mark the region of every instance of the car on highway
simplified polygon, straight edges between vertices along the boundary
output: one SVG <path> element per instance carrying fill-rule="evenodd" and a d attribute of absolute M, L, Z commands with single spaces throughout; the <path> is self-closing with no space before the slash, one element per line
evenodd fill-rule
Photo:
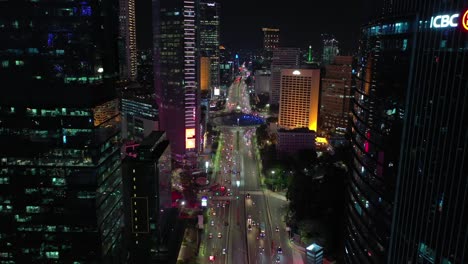
<path fill-rule="evenodd" d="M 279 228 L 280 227 L 276 226 L 275 231 L 278 232 L 279 232 Z"/>
<path fill-rule="evenodd" d="M 279 246 L 278 245 L 277 252 L 278 254 L 282 254 L 283 252 L 281 247 Z"/>
<path fill-rule="evenodd" d="M 252 229 L 252 227 L 249 223 L 248 228 L 248 230 L 251 231 Z"/>
<path fill-rule="evenodd" d="M 222 238 L 222 234 L 220 233 L 218 233 L 217 237 L 220 238 Z"/>
<path fill-rule="evenodd" d="M 281 259 L 280 260 L 280 256 L 277 256 L 275 262 L 276 263 L 280 263 Z"/>
<path fill-rule="evenodd" d="M 211 220 L 210 225 L 213 226 L 214 226 L 214 220 Z"/>
<path fill-rule="evenodd" d="M 211 233 L 209 233 L 208 238 L 211 239 L 213 238 L 213 234 Z"/>
<path fill-rule="evenodd" d="M 250 194 L 248 193 L 247 192 L 246 198 L 249 199 L 251 198 Z"/>

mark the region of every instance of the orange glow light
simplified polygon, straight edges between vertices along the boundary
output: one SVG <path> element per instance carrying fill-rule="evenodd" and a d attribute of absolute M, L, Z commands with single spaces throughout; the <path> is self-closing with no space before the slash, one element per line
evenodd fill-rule
<path fill-rule="evenodd" d="M 195 147 L 196 138 L 195 135 L 195 129 L 193 128 L 189 128 L 191 129 L 186 129 L 185 138 L 186 136 L 186 149 L 194 149 Z"/>
<path fill-rule="evenodd" d="M 463 27 L 467 32 L 468 30 L 468 11 L 467 9 L 464 13 L 464 14 L 461 21 Z"/>

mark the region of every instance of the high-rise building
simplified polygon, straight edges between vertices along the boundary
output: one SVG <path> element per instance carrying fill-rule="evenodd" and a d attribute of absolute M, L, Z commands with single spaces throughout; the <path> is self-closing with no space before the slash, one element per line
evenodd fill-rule
<path fill-rule="evenodd" d="M 135 0 L 119 0 L 119 28 L 120 26 L 119 32 L 121 40 L 121 55 L 122 57 L 120 65 L 120 71 L 121 77 L 135 81 L 137 76 L 137 58 L 136 31 L 135 8 Z"/>
<path fill-rule="evenodd" d="M 466 4 L 461 1 L 397 1 L 386 7 L 386 15 L 363 28 L 361 43 L 361 53 L 358 59 L 357 80 L 353 112 L 353 143 L 354 161 L 349 194 L 347 233 L 345 244 L 347 263 L 466 263 L 467 259 L 468 215 L 465 209 L 468 202 L 466 147 L 467 137 L 467 76 L 465 66 L 468 55 L 467 22 L 468 14 Z"/>
<path fill-rule="evenodd" d="M 288 129 L 303 128 L 307 128 L 316 132 L 319 107 L 320 69 L 283 69 L 281 72 L 281 88 L 279 110 L 278 125 L 282 128 Z"/>
<path fill-rule="evenodd" d="M 351 115 L 350 103 L 352 98 L 351 90 L 352 72 L 352 64 L 353 58 L 350 56 L 336 56 L 333 63 L 325 66 L 325 74 L 322 79 L 321 92 L 320 124 L 320 130 L 325 131 L 337 131 L 345 132 Z"/>
<path fill-rule="evenodd" d="M 395 0 L 391 10 L 393 15 L 414 14 L 406 16 L 407 28 L 413 32 L 407 42 L 412 49 L 411 64 L 406 102 L 405 121 L 402 135 L 398 178 L 390 245 L 387 264 L 406 263 L 468 263 L 468 92 L 468 6 L 466 1 L 407 1 Z M 405 20 L 399 19 L 396 28 L 405 29 Z"/>
<path fill-rule="evenodd" d="M 200 140 L 200 113 L 198 76 L 199 72 L 199 57 L 197 53 L 197 15 L 198 1 L 190 0 L 162 0 L 153 2 L 153 26 L 155 42 L 154 53 L 156 100 L 158 106 L 160 118 L 160 129 L 166 132 L 171 145 L 171 150 L 175 160 L 182 161 L 198 152 Z"/>
<path fill-rule="evenodd" d="M 335 39 L 333 35 L 326 34 L 322 34 L 323 51 L 322 56 L 322 64 L 327 65 L 333 62 L 335 56 L 339 55 L 339 50 L 338 46 L 339 42 Z"/>
<path fill-rule="evenodd" d="M 283 48 L 278 48 L 273 51 L 273 54 L 271 66 L 271 83 L 270 104 L 278 105 L 280 97 L 281 73 L 281 69 L 290 68 L 296 68 L 300 66 L 301 57 L 299 48 L 285 48 L 281 47 Z"/>
<path fill-rule="evenodd" d="M 219 48 L 220 42 L 220 4 L 213 1 L 201 1 L 199 11 L 199 35 L 200 39 L 199 44 L 199 48 L 201 56 L 210 58 L 210 84 L 211 90 L 220 86 L 220 52 Z"/>
<path fill-rule="evenodd" d="M 0 1 L 0 63 L 0 79 L 3 87 L 0 99 L 0 231 L 0 263 L 117 263 L 120 250 L 123 221 L 122 214 L 120 159 L 120 119 L 115 91 L 115 84 L 119 70 L 117 63 L 118 7 L 114 1 L 11 1 Z"/>
<path fill-rule="evenodd" d="M 262 28 L 263 34 L 264 34 L 263 43 L 263 48 L 265 52 L 271 52 L 277 48 L 279 47 L 279 35 L 280 30 L 276 28 Z"/>
<path fill-rule="evenodd" d="M 347 263 L 385 263 L 385 259 L 388 253 L 393 208 L 402 129 L 405 112 L 405 101 L 407 90 L 407 83 L 410 66 L 410 58 L 413 42 L 409 28 L 408 20 L 400 18 L 396 19 L 390 18 L 375 21 L 362 28 L 359 53 L 357 57 L 356 73 L 355 77 L 356 87 L 353 100 L 351 129 L 352 133 L 352 160 L 348 192 L 347 219 L 345 232 L 345 259 Z"/>
<path fill-rule="evenodd" d="M 122 164 L 123 188 L 125 223 L 126 230 L 125 235 L 127 244 L 128 256 L 127 263 L 153 263 L 164 258 L 167 252 L 163 252 L 161 248 L 167 248 L 167 242 L 172 233 L 165 225 L 168 221 L 169 216 L 166 212 L 171 206 L 171 157 L 170 148 L 164 132 L 157 132 L 155 131 L 145 138 L 137 148 L 135 152 L 136 156 L 127 156 L 124 160 Z M 165 253 L 162 257 L 160 253 Z"/>

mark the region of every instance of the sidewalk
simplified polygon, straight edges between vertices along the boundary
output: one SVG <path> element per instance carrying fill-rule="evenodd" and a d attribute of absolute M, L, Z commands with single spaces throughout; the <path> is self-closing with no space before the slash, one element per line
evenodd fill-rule
<path fill-rule="evenodd" d="M 181 261 L 188 262 L 193 260 L 197 257 L 199 248 L 198 249 L 197 238 L 197 234 L 198 230 L 194 227 L 187 227 L 185 230 L 183 240 L 180 248 L 179 253 L 177 260 L 178 261 L 183 260 Z"/>

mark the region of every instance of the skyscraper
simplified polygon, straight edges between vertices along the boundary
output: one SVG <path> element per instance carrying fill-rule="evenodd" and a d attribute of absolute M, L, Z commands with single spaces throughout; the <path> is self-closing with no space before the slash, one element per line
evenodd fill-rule
<path fill-rule="evenodd" d="M 263 34 L 263 56 L 266 63 L 265 63 L 267 67 L 270 65 L 272 56 L 273 56 L 273 51 L 279 47 L 280 35 L 279 37 L 280 31 L 280 30 L 276 28 L 262 28 Z"/>
<path fill-rule="evenodd" d="M 326 34 L 322 34 L 323 51 L 322 58 L 322 64 L 327 65 L 333 62 L 335 55 L 336 57 L 339 53 L 338 42 L 334 37 L 333 35 Z"/>
<path fill-rule="evenodd" d="M 363 29 L 361 41 L 361 55 L 359 59 L 354 107 L 353 134 L 354 169 L 351 181 L 346 243 L 347 263 L 467 263 L 468 214 L 465 209 L 468 203 L 467 170 L 466 163 L 468 135 L 467 119 L 468 107 L 466 103 L 468 98 L 466 65 L 468 41 L 467 6 L 463 1 L 397 1 L 385 6 L 386 15 L 382 19 L 374 21 Z"/>
<path fill-rule="evenodd" d="M 325 75 L 322 79 L 321 92 L 320 125 L 320 129 L 326 131 L 339 131 L 343 132 L 346 131 L 351 112 L 350 113 L 351 91 L 352 69 L 352 62 L 353 60 L 351 56 L 336 56 L 332 64 L 325 66 Z"/>
<path fill-rule="evenodd" d="M 282 128 L 288 129 L 305 128 L 316 131 L 319 106 L 320 69 L 283 69 L 281 72 L 281 91 L 279 109 L 278 125 Z"/>
<path fill-rule="evenodd" d="M 171 145 L 171 150 L 175 160 L 181 161 L 198 152 L 200 140 L 200 113 L 198 76 L 199 72 L 199 60 L 197 52 L 197 17 L 198 1 L 188 0 L 162 0 L 153 2 L 155 50 L 154 55 L 156 96 L 160 117 L 160 129 L 166 132 Z"/>
<path fill-rule="evenodd" d="M 392 12 L 399 14 L 408 14 L 409 26 L 414 32 L 410 41 L 414 42 L 408 86 L 406 113 L 402 141 L 390 248 L 388 256 L 388 263 L 468 263 L 468 101 L 468 10 L 467 1 L 394 1 Z"/>
<path fill-rule="evenodd" d="M 135 0 L 120 0 L 119 3 L 119 27 L 120 37 L 122 41 L 121 49 L 123 49 L 123 54 L 124 57 L 120 66 L 121 70 L 121 77 L 129 79 L 135 81 L 137 76 L 137 54 L 136 35 L 135 4 Z"/>
<path fill-rule="evenodd" d="M 199 16 L 199 34 L 200 38 L 199 45 L 200 55 L 204 57 L 208 57 L 210 60 L 210 86 L 219 88 L 220 84 L 220 70 L 219 66 L 220 58 L 220 53 L 219 49 L 220 41 L 220 4 L 213 1 L 201 1 L 200 3 Z"/>
<path fill-rule="evenodd" d="M 281 47 L 283 48 L 278 48 L 273 51 L 272 61 L 271 66 L 271 81 L 270 104 L 276 105 L 279 103 L 280 95 L 281 73 L 281 69 L 290 68 L 296 68 L 300 66 L 300 48 L 287 48 Z"/>
<path fill-rule="evenodd" d="M 274 50 L 279 47 L 279 34 L 280 30 L 276 28 L 262 28 L 262 29 L 264 36 L 263 43 L 263 47 L 264 51 L 268 52 L 272 52 Z"/>
<path fill-rule="evenodd" d="M 0 39 L 0 79 L 4 88 L 0 100 L 0 207 L 0 263 L 117 263 L 121 241 L 122 211 L 120 161 L 120 119 L 115 91 L 115 81 L 118 76 L 117 53 L 118 20 L 117 7 L 114 1 L 13 1 L 0 1 Z"/>
<path fill-rule="evenodd" d="M 154 263 L 167 256 L 161 256 L 161 249 L 166 247 L 168 239 L 171 235 L 170 229 L 163 225 L 169 219 L 165 211 L 171 207 L 171 157 L 169 145 L 164 132 L 158 132 L 154 131 L 149 136 L 145 138 L 137 148 L 136 157 L 127 156 L 123 162 L 122 167 L 123 178 L 125 223 L 126 231 L 125 233 L 128 244 L 128 263 Z"/>
<path fill-rule="evenodd" d="M 410 66 L 411 49 L 413 44 L 407 19 L 390 17 L 375 21 L 362 28 L 360 46 L 355 78 L 356 84 L 353 103 L 351 128 L 352 134 L 352 165 L 350 183 L 348 190 L 347 220 L 345 234 L 346 263 L 384 263 L 388 253 L 396 181 L 400 151 L 401 136 L 405 111 L 407 84 Z"/>

